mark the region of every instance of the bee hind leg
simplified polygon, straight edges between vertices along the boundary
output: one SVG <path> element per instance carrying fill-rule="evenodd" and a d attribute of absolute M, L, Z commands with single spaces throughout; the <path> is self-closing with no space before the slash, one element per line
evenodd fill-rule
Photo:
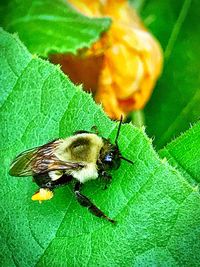
<path fill-rule="evenodd" d="M 38 191 L 36 191 L 34 195 L 33 195 L 31 199 L 34 201 L 39 201 L 41 203 L 43 201 L 51 199 L 53 197 L 53 193 L 51 189 L 50 183 L 50 179 L 48 175 L 49 174 L 42 174 L 38 175 L 34 175 L 33 177 L 33 181 L 40 187 Z"/>
<path fill-rule="evenodd" d="M 105 218 L 107 220 L 112 223 L 116 223 L 115 221 L 107 216 L 96 206 L 92 203 L 90 199 L 85 196 L 80 192 L 82 184 L 79 182 L 78 181 L 75 185 L 74 192 L 77 200 L 80 204 L 81 205 L 88 208 L 88 210 L 96 216 L 99 217 Z"/>
<path fill-rule="evenodd" d="M 53 196 L 53 189 L 57 188 L 58 187 L 63 186 L 70 182 L 72 180 L 72 176 L 67 175 L 63 174 L 60 178 L 54 181 L 52 181 L 48 175 L 49 174 L 41 174 L 43 175 L 38 175 L 33 177 L 34 180 L 40 188 L 32 197 L 33 202 L 34 201 L 36 200 L 40 202 L 42 201 L 51 199 Z"/>

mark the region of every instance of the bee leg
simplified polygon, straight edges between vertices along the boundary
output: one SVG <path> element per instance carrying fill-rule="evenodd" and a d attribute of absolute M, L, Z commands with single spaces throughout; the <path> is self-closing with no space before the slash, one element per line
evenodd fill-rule
<path fill-rule="evenodd" d="M 73 177 L 69 175 L 64 174 L 58 179 L 54 181 L 52 181 L 48 174 L 48 173 L 40 175 L 35 175 L 33 178 L 33 179 L 37 184 L 40 188 L 32 197 L 32 200 L 37 200 L 40 202 L 42 201 L 51 199 L 53 196 L 53 189 L 57 188 L 58 187 L 63 186 L 70 182 L 71 181 Z"/>
<path fill-rule="evenodd" d="M 76 198 L 80 204 L 81 205 L 88 208 L 89 211 L 95 215 L 95 216 L 104 218 L 110 222 L 113 223 L 115 223 L 115 221 L 107 216 L 97 207 L 92 203 L 90 199 L 85 196 L 80 192 L 82 185 L 80 182 L 77 182 L 75 185 L 74 191 Z"/>
<path fill-rule="evenodd" d="M 65 174 L 63 174 L 60 178 L 53 181 L 49 176 L 48 173 L 44 173 L 46 174 L 35 175 L 33 178 L 34 182 L 41 188 L 47 188 L 51 190 L 58 187 L 63 186 L 67 184 L 71 181 L 73 177 L 69 175 Z"/>
<path fill-rule="evenodd" d="M 41 203 L 43 201 L 51 199 L 53 196 L 53 192 L 48 188 L 40 188 L 39 191 L 38 191 L 33 195 L 31 199 L 34 201 L 39 201 Z"/>
<path fill-rule="evenodd" d="M 105 184 L 103 190 L 104 188 L 104 190 L 108 188 L 108 187 L 111 183 L 112 179 L 112 176 L 105 171 L 101 171 L 99 174 L 101 178 Z"/>
<path fill-rule="evenodd" d="M 93 125 L 91 129 L 92 132 L 98 135 L 99 133 L 98 129 L 96 125 Z"/>

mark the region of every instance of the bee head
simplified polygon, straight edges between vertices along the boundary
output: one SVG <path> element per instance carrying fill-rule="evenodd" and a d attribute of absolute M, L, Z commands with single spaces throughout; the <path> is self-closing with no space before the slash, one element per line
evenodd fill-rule
<path fill-rule="evenodd" d="M 106 138 L 105 140 L 105 144 L 101 158 L 101 160 L 104 169 L 117 169 L 119 168 L 121 163 L 121 159 L 122 159 L 132 164 L 134 163 L 130 160 L 123 157 L 119 149 L 118 143 L 118 139 L 121 127 L 123 117 L 121 116 L 119 125 L 117 133 L 115 140 L 115 144 L 111 144 Z"/>
<path fill-rule="evenodd" d="M 110 148 L 109 149 L 102 160 L 103 163 L 106 169 L 118 169 L 120 167 L 121 161 L 121 154 L 118 147 L 119 146 L 113 145 L 110 144 Z"/>

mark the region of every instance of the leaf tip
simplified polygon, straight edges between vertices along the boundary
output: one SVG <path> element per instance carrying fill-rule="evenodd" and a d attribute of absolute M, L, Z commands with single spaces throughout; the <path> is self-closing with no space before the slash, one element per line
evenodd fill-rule
<path fill-rule="evenodd" d="M 195 185 L 194 187 L 193 185 L 193 190 L 194 192 L 198 192 L 199 194 L 199 185 Z"/>
<path fill-rule="evenodd" d="M 146 134 L 145 132 L 146 128 L 145 124 L 144 126 L 143 124 L 140 128 L 142 132 Z"/>
<path fill-rule="evenodd" d="M 168 162 L 166 157 L 165 156 L 162 160 L 161 158 L 161 163 L 164 164 L 166 164 Z"/>
<path fill-rule="evenodd" d="M 16 39 L 16 38 L 19 39 L 19 37 L 18 32 L 15 32 L 11 35 Z"/>
<path fill-rule="evenodd" d="M 61 65 L 59 64 L 55 64 L 55 68 L 59 71 L 63 71 L 61 69 Z"/>
<path fill-rule="evenodd" d="M 32 59 L 37 59 L 38 58 L 37 54 L 32 54 Z"/>
<path fill-rule="evenodd" d="M 153 138 L 149 138 L 149 143 L 152 144 L 153 142 Z"/>
<path fill-rule="evenodd" d="M 84 85 L 80 84 L 76 87 L 78 89 L 76 90 L 83 91 L 83 86 Z"/>

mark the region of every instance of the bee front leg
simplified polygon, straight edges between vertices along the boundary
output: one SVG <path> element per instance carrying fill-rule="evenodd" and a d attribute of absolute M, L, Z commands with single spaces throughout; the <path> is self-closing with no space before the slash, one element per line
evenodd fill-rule
<path fill-rule="evenodd" d="M 85 196 L 80 192 L 82 185 L 80 182 L 77 182 L 75 185 L 74 191 L 76 198 L 80 204 L 81 205 L 88 208 L 89 211 L 95 215 L 95 216 L 104 218 L 110 222 L 113 223 L 115 223 L 115 221 L 107 216 L 96 206 L 92 203 L 90 199 Z"/>
<path fill-rule="evenodd" d="M 101 178 L 105 184 L 103 190 L 104 188 L 104 190 L 108 188 L 108 187 L 111 183 L 112 179 L 112 176 L 105 171 L 101 171 L 99 174 Z"/>
<path fill-rule="evenodd" d="M 94 125 L 93 127 L 92 125 L 91 131 L 97 135 L 99 134 L 99 133 L 98 129 L 96 125 Z"/>

